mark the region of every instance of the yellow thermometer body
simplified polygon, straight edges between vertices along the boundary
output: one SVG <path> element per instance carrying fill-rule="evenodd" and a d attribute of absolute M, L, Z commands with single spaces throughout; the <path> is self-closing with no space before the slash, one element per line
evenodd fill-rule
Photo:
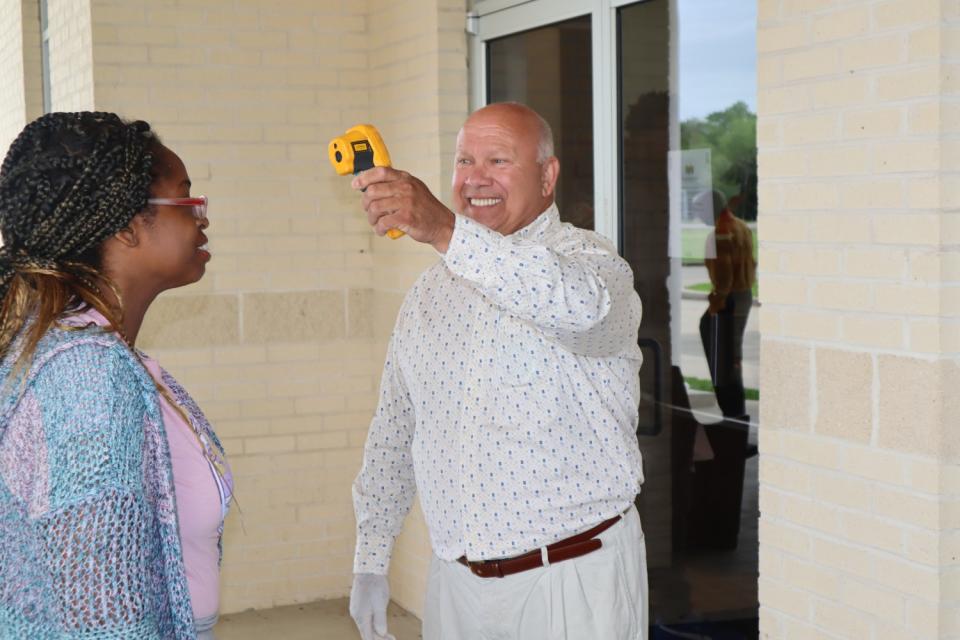
<path fill-rule="evenodd" d="M 351 128 L 343 135 L 332 139 L 328 146 L 328 154 L 330 161 L 338 175 L 356 174 L 377 166 L 390 167 L 391 163 L 390 157 L 382 138 L 376 128 L 369 124 L 360 124 Z M 403 231 L 396 229 L 389 229 L 386 234 L 392 239 L 396 239 L 405 235 Z"/>

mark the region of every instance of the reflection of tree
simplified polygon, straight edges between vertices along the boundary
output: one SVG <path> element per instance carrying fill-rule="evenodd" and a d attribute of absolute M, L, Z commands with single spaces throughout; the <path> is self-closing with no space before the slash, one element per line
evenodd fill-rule
<path fill-rule="evenodd" d="M 752 113 L 744 102 L 737 102 L 723 111 L 714 112 L 703 119 L 692 118 L 681 123 L 681 149 L 711 148 L 713 186 L 729 198 L 738 194 L 742 194 L 742 199 L 735 213 L 744 220 L 757 220 L 757 161 L 756 138 L 756 115 Z"/>

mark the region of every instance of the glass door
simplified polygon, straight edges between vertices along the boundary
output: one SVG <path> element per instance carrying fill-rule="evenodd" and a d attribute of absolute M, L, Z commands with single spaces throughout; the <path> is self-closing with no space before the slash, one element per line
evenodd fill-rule
<path fill-rule="evenodd" d="M 472 106 L 507 100 L 522 102 L 541 112 L 554 129 L 561 166 L 557 203 L 565 220 L 610 236 L 633 268 L 644 311 L 639 339 L 644 357 L 638 438 L 644 458 L 646 481 L 637 503 L 646 535 L 650 588 L 651 638 L 757 638 L 758 419 L 758 292 L 756 280 L 755 4 L 700 0 L 485 0 L 474 3 L 478 25 L 471 43 Z"/>

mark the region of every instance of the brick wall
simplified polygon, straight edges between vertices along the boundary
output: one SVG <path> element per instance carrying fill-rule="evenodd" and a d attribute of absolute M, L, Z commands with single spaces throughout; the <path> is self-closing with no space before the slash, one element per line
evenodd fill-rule
<path fill-rule="evenodd" d="M 91 21 L 91 0 L 61 0 L 49 2 L 48 16 L 50 39 L 50 67 L 51 105 L 53 111 L 76 111 L 94 109 L 93 65 Z"/>
<path fill-rule="evenodd" d="M 23 17 L 21 0 L 1 0 L 0 5 L 0 84 L 4 89 L 0 94 L 0 154 L 5 155 L 7 148 L 26 123 L 26 111 L 24 85 L 24 62 Z"/>
<path fill-rule="evenodd" d="M 217 427 L 236 470 L 240 511 L 234 511 L 227 524 L 223 576 L 223 613 L 347 595 L 351 579 L 354 527 L 350 487 L 359 465 L 367 429 L 375 405 L 386 343 L 403 291 L 435 256 L 412 242 L 376 238 L 370 231 L 348 179 L 335 176 L 325 155 L 328 140 L 356 123 L 372 121 L 380 127 L 397 165 L 419 174 L 438 192 L 448 182 L 453 133 L 466 111 L 466 91 L 462 34 L 462 12 L 433 1 L 402 2 L 285 1 L 282 12 L 269 0 L 203 0 L 178 8 L 157 0 L 91 0 L 96 107 L 151 121 L 166 143 L 184 159 L 197 192 L 209 195 L 213 260 L 200 284 L 165 294 L 153 304 L 141 335 L 141 346 L 161 360 L 190 389 Z M 425 534 L 414 518 L 392 570 L 401 585 L 416 585 L 425 572 Z M 459 46 L 460 81 L 440 57 Z M 423 588 L 396 586 L 401 598 L 413 607 Z"/>
<path fill-rule="evenodd" d="M 27 123 L 42 114 L 42 83 L 39 8 L 38 0 L 3 0 L 0 4 L 0 86 L 5 87 L 0 97 L 0 162 L 11 143 Z"/>
<path fill-rule="evenodd" d="M 464 1 L 460 0 L 370 0 L 370 116 L 383 133 L 395 166 L 421 178 L 441 200 L 449 205 L 456 133 L 468 113 Z M 383 352 L 404 293 L 422 271 L 439 259 L 433 249 L 406 239 L 393 241 L 376 237 L 373 241 L 373 259 L 377 350 Z M 411 611 L 421 614 L 430 552 L 428 535 L 418 501 L 397 544 L 391 569 L 392 598 Z"/>
<path fill-rule="evenodd" d="M 955 245 L 960 234 L 955 215 L 958 122 L 952 64 L 959 41 L 953 5 L 932 0 L 832 1 L 760 0 L 758 38 L 760 215 L 760 265 L 764 302 L 761 318 L 762 343 L 760 585 L 762 637 L 768 638 L 954 638 L 960 633 L 956 608 L 957 490 L 956 401 L 949 397 L 958 381 L 957 265 Z"/>
<path fill-rule="evenodd" d="M 43 84 L 40 13 L 39 0 L 22 0 L 21 4 L 23 19 L 22 40 L 23 46 L 24 82 L 25 122 L 30 122 L 43 114 Z"/>

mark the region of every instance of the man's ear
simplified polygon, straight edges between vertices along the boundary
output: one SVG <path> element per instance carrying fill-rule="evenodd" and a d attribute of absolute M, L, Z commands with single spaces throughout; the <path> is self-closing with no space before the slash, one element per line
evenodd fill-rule
<path fill-rule="evenodd" d="M 541 190 L 543 198 L 553 196 L 560 169 L 559 165 L 559 161 L 554 155 L 543 162 L 541 170 Z"/>

